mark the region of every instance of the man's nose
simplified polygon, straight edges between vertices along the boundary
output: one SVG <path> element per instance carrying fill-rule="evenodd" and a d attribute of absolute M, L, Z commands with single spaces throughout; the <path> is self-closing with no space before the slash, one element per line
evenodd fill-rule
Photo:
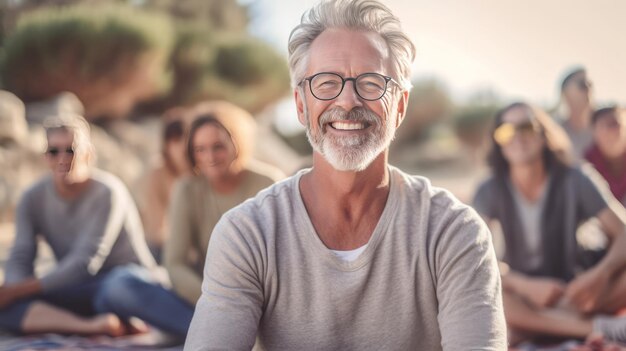
<path fill-rule="evenodd" d="M 346 111 L 351 111 L 354 107 L 358 107 L 362 106 L 362 102 L 355 89 L 355 83 L 352 79 L 351 81 L 346 81 L 343 90 L 335 100 L 335 105 L 342 108 Z"/>

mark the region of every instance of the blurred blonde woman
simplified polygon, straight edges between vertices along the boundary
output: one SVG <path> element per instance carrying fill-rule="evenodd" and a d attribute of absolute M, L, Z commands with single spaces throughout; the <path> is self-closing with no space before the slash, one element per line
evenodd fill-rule
<path fill-rule="evenodd" d="M 183 177 L 175 184 L 172 194 L 169 212 L 170 230 L 164 249 L 164 263 L 171 277 L 174 289 L 178 294 L 194 306 L 201 294 L 202 270 L 211 234 L 215 225 L 223 214 L 283 177 L 280 171 L 252 160 L 255 126 L 253 118 L 244 110 L 227 102 L 207 102 L 197 105 L 194 112 L 196 117 L 192 122 L 187 143 L 187 158 L 193 170 L 193 175 Z"/>

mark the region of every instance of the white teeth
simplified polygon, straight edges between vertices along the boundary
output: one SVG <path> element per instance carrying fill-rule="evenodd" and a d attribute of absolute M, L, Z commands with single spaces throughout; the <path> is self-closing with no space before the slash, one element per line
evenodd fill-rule
<path fill-rule="evenodd" d="M 330 125 L 334 128 L 338 130 L 357 130 L 364 129 L 365 127 L 363 123 L 348 123 L 338 122 L 334 122 Z"/>

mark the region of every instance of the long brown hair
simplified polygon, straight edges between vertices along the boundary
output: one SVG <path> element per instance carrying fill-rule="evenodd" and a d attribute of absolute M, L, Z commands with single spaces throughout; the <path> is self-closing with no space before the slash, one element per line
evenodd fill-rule
<path fill-rule="evenodd" d="M 562 128 L 550 118 L 548 114 L 542 110 L 525 102 L 515 102 L 501 109 L 496 113 L 490 135 L 491 141 L 491 149 L 488 155 L 488 162 L 495 176 L 508 176 L 509 170 L 509 164 L 503 154 L 501 146 L 497 143 L 494 136 L 495 130 L 503 124 L 503 116 L 512 109 L 519 108 L 524 108 L 530 111 L 531 118 L 535 120 L 540 128 L 540 132 L 545 142 L 543 150 L 543 158 L 546 169 L 550 170 L 556 166 L 560 166 L 564 167 L 571 164 L 571 144 L 566 134 Z"/>

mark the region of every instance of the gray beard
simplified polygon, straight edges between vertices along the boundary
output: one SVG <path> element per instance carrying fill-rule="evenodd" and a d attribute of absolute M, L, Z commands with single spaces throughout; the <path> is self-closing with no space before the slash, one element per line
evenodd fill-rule
<path fill-rule="evenodd" d="M 381 119 L 372 112 L 362 107 L 358 107 L 347 112 L 340 108 L 336 108 L 326 111 L 319 118 L 318 134 L 312 135 L 308 110 L 304 112 L 307 121 L 306 132 L 307 137 L 314 150 L 320 154 L 336 169 L 340 171 L 361 171 L 367 168 L 381 152 L 388 148 L 395 135 L 395 128 L 390 119 L 383 126 Z M 372 131 L 367 134 L 338 138 L 327 134 L 324 128 L 331 128 L 327 123 L 338 120 L 356 121 L 369 124 Z"/>

